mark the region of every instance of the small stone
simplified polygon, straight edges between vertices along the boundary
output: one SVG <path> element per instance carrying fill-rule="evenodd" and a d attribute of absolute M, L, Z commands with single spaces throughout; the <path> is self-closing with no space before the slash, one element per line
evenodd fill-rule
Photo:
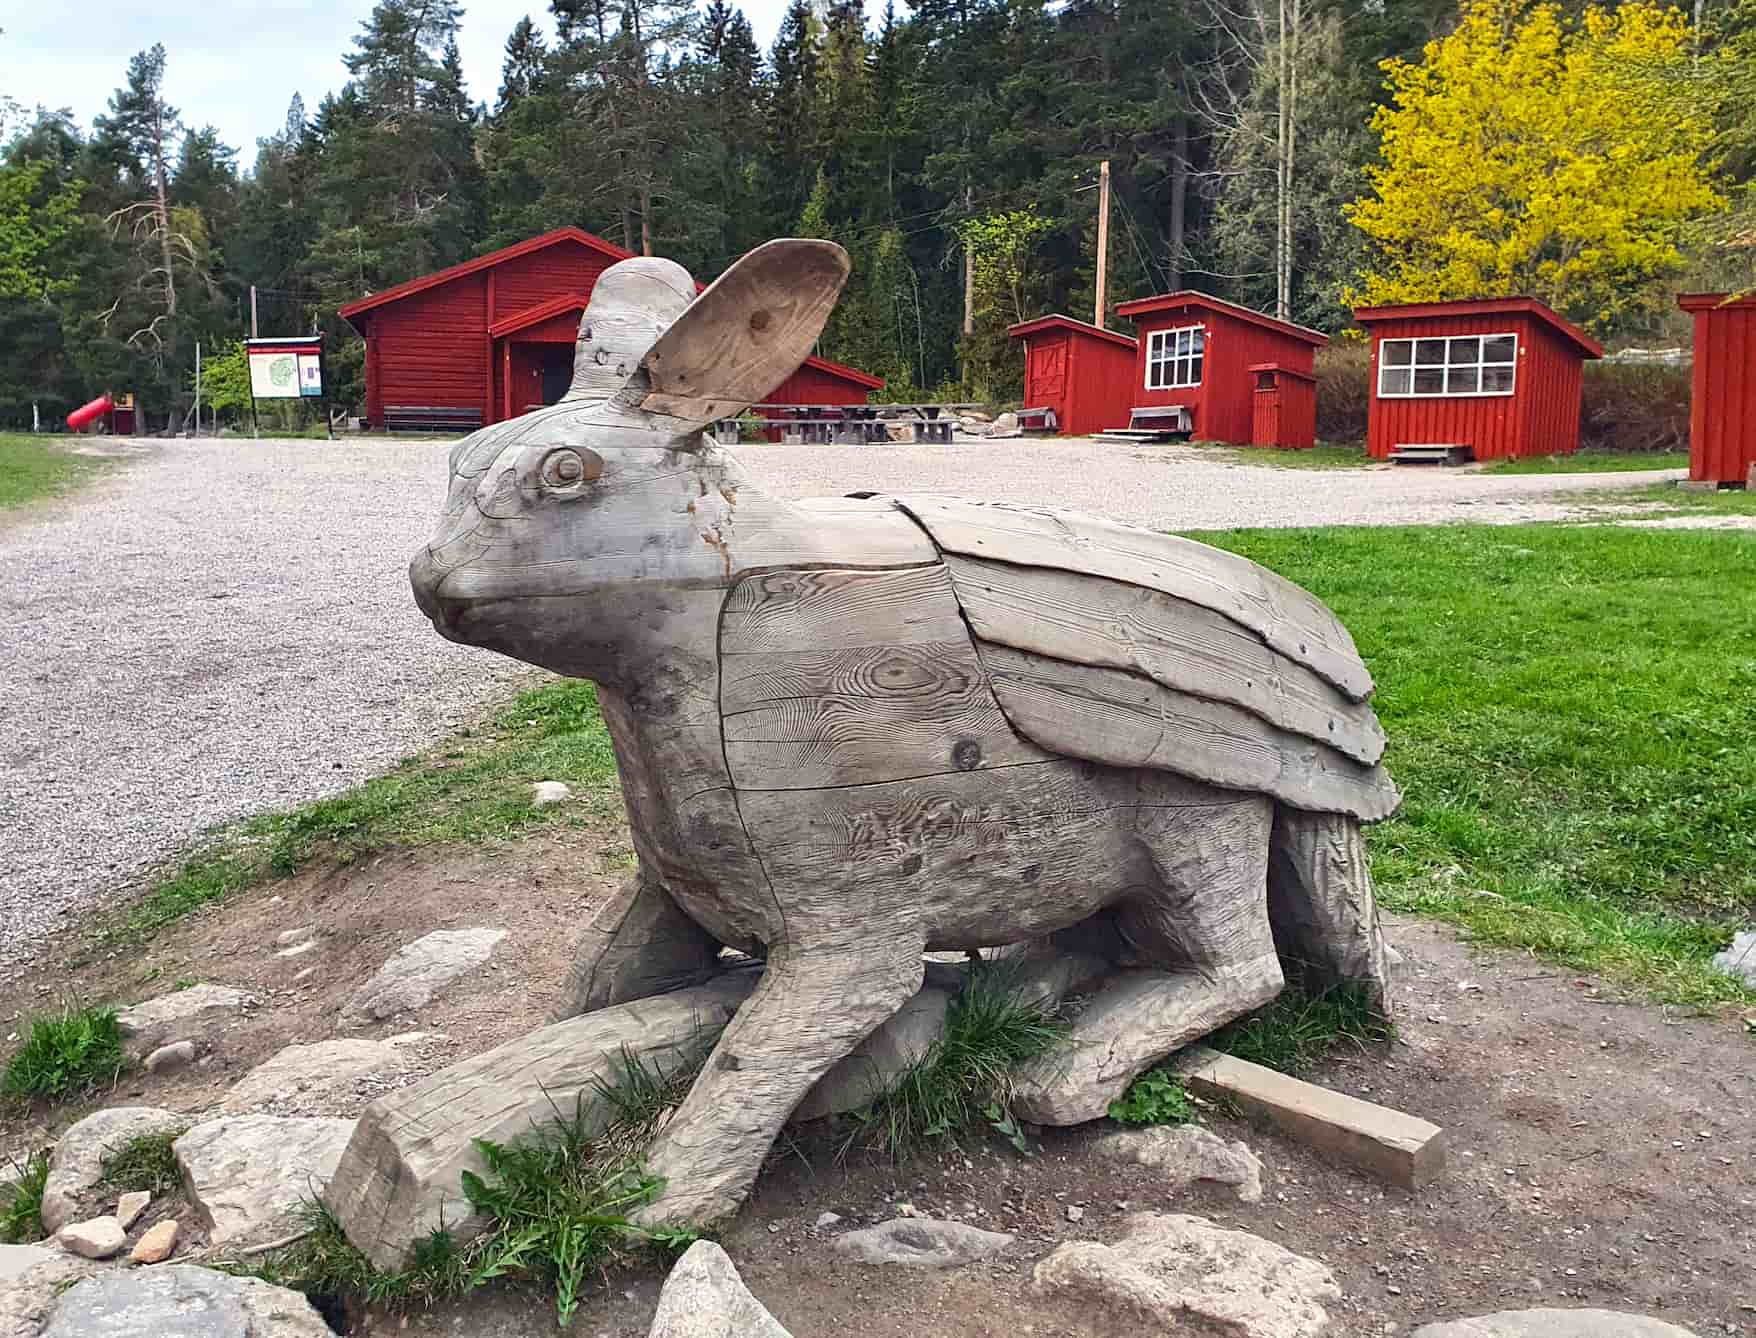
<path fill-rule="evenodd" d="M 196 1047 L 193 1041 L 181 1040 L 158 1047 L 146 1057 L 145 1066 L 148 1071 L 155 1074 L 173 1072 L 192 1062 L 196 1056 Z"/>
<path fill-rule="evenodd" d="M 1756 929 L 1735 934 L 1730 947 L 1712 957 L 1712 965 L 1724 973 L 1739 979 L 1750 989 L 1756 990 Z"/>
<path fill-rule="evenodd" d="M 1082 1221 L 1084 1217 L 1084 1208 L 1075 1205 L 1071 1205 L 1065 1208 L 1065 1215 L 1068 1222 L 1073 1223 L 1077 1223 Z"/>
<path fill-rule="evenodd" d="M 376 1021 L 426 1005 L 462 976 L 486 963 L 507 932 L 499 928 L 476 927 L 432 932 L 399 949 L 348 1001 L 343 1014 L 355 1022 Z"/>
<path fill-rule="evenodd" d="M 318 941 L 314 939 L 309 939 L 275 952 L 276 957 L 282 959 L 293 959 L 301 957 L 315 950 L 318 946 Z"/>
<path fill-rule="evenodd" d="M 204 1039 L 231 1020 L 235 1014 L 254 1003 L 254 998 L 242 990 L 211 984 L 198 984 L 118 1011 L 118 1025 L 136 1053 L 147 1053 L 175 1037 L 185 1039 Z"/>
<path fill-rule="evenodd" d="M 295 984 L 301 983 L 315 974 L 318 968 L 313 965 L 304 968 L 294 975 L 291 981 Z"/>
<path fill-rule="evenodd" d="M 56 1233 L 55 1240 L 63 1249 L 88 1259 L 106 1259 L 120 1252 L 126 1244 L 126 1233 L 115 1216 L 102 1216 L 85 1221 L 64 1226 Z"/>
<path fill-rule="evenodd" d="M 124 1193 L 118 1200 L 114 1216 L 124 1231 L 130 1230 L 151 1203 L 152 1195 L 145 1191 Z"/>
<path fill-rule="evenodd" d="M 678 1260 L 663 1286 L 648 1338 L 791 1338 L 790 1334 L 747 1289 L 722 1247 L 712 1241 L 697 1241 Z"/>
<path fill-rule="evenodd" d="M 1228 1143 L 1207 1130 L 1193 1124 L 1114 1133 L 1099 1140 L 1093 1147 L 1100 1155 L 1157 1169 L 1164 1173 L 1167 1188 L 1176 1191 L 1203 1181 L 1232 1186 L 1241 1202 L 1257 1202 L 1262 1198 L 1261 1175 L 1262 1163 L 1241 1140 Z"/>
<path fill-rule="evenodd" d="M 1590 1309 L 1539 1308 L 1530 1310 L 1499 1312 L 1473 1318 L 1424 1325 L 1413 1331 L 1411 1338 L 1697 1338 L 1692 1332 L 1664 1321 L 1629 1313 Z"/>
<path fill-rule="evenodd" d="M 842 1216 L 832 1211 L 825 1211 L 818 1216 L 814 1223 L 815 1228 L 820 1230 L 834 1227 L 844 1220 Z"/>
<path fill-rule="evenodd" d="M 770 1234 L 778 1234 L 782 1229 L 781 1224 L 772 1222 L 767 1225 L 767 1229 Z"/>
<path fill-rule="evenodd" d="M 174 1218 L 167 1218 L 155 1224 L 143 1233 L 130 1255 L 131 1262 L 138 1264 L 156 1264 L 168 1259 L 174 1252 L 177 1244 L 180 1228 L 178 1221 Z"/>
<path fill-rule="evenodd" d="M 312 938 L 315 933 L 315 926 L 308 925 L 283 932 L 277 936 L 277 944 L 283 948 Z"/>
<path fill-rule="evenodd" d="M 897 1218 L 880 1225 L 843 1234 L 834 1240 L 832 1248 L 868 1264 L 899 1264 L 916 1267 L 949 1268 L 986 1258 L 1009 1246 L 1015 1238 L 1010 1234 L 987 1231 L 964 1224 L 925 1217 Z"/>
<path fill-rule="evenodd" d="M 572 798 L 572 792 L 566 784 L 558 781 L 540 781 L 532 784 L 532 807 L 543 808 L 564 802 Z"/>

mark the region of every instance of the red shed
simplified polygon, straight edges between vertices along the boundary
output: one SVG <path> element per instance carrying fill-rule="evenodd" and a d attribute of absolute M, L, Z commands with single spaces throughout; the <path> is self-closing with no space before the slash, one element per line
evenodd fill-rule
<path fill-rule="evenodd" d="M 513 417 L 558 399 L 569 386 L 579 318 L 599 274 L 632 253 L 590 233 L 570 226 L 398 285 L 343 306 L 338 313 L 366 338 L 367 423 L 370 427 L 415 426 L 467 429 Z M 812 357 L 771 395 L 786 402 L 863 403 L 882 379 Z"/>
<path fill-rule="evenodd" d="M 1602 347 L 1537 299 L 1521 297 L 1357 309 L 1353 316 L 1372 333 L 1372 395 L 1369 406 L 1368 455 L 1386 459 L 1401 447 L 1468 447 L 1477 460 L 1575 452 L 1579 436 L 1583 360 L 1602 357 Z"/>
<path fill-rule="evenodd" d="M 1680 308 L 1691 313 L 1694 321 L 1690 479 L 1709 483 L 1756 483 L 1756 339 L 1756 295 L 1730 300 L 1726 294 L 1689 294 L 1678 297 Z"/>
<path fill-rule="evenodd" d="M 1025 343 L 1024 399 L 1027 409 L 1053 411 L 1055 430 L 1066 435 L 1087 435 L 1128 425 L 1136 360 L 1136 340 L 1057 313 L 1011 326 L 1008 335 Z"/>
<path fill-rule="evenodd" d="M 1121 303 L 1116 311 L 1134 322 L 1138 333 L 1133 406 L 1143 408 L 1184 407 L 1196 438 L 1241 445 L 1312 446 L 1315 427 L 1314 352 L 1329 341 L 1320 333 L 1205 294 L 1182 291 Z M 1262 383 L 1280 399 L 1275 414 L 1262 416 L 1265 428 L 1271 424 L 1275 435 L 1269 440 L 1257 440 L 1256 388 Z"/>

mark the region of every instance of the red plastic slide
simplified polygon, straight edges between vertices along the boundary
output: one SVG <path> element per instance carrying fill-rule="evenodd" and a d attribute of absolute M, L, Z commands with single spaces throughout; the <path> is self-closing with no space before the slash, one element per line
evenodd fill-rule
<path fill-rule="evenodd" d="M 68 428 L 73 431 L 81 431 L 98 418 L 112 410 L 114 406 L 113 398 L 108 392 L 80 407 L 68 415 L 66 421 Z"/>

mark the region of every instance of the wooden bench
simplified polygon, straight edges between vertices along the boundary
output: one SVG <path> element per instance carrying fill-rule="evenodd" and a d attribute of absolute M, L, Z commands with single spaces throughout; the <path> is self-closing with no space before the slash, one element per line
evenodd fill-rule
<path fill-rule="evenodd" d="M 1444 466 L 1456 466 L 1472 462 L 1474 457 L 1473 446 L 1453 443 L 1424 443 L 1420 444 L 1396 444 L 1390 452 L 1389 459 L 1394 463 L 1429 463 Z"/>
<path fill-rule="evenodd" d="M 388 431 L 445 431 L 468 432 L 478 430 L 482 425 L 481 409 L 472 409 L 436 406 L 386 406 L 383 411 L 383 428 Z"/>
<path fill-rule="evenodd" d="M 1058 429 L 1058 420 L 1053 408 L 1046 407 L 1024 408 L 1016 412 L 1020 431 L 1028 435 L 1053 435 Z"/>
<path fill-rule="evenodd" d="M 1153 442 L 1170 439 L 1186 440 L 1193 435 L 1192 421 L 1187 407 L 1182 405 L 1164 405 L 1160 406 L 1133 406 L 1131 410 L 1128 428 L 1104 430 L 1099 436 L 1141 442 Z"/>

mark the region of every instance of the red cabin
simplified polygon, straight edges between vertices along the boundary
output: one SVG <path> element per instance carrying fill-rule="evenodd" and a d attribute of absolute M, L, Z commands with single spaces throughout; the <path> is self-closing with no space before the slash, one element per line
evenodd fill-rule
<path fill-rule="evenodd" d="M 1583 361 L 1602 357 L 1602 347 L 1537 299 L 1520 297 L 1356 309 L 1353 317 L 1372 334 L 1372 393 L 1369 406 L 1368 453 L 1374 459 L 1467 451 L 1477 460 L 1569 453 L 1578 449 Z"/>
<path fill-rule="evenodd" d="M 1704 483 L 1756 485 L 1756 296 L 1731 300 L 1724 294 L 1691 294 L 1678 297 L 1680 308 L 1691 313 L 1694 321 L 1691 427 L 1690 479 Z"/>
<path fill-rule="evenodd" d="M 367 426 L 466 430 L 516 416 L 559 399 L 570 383 L 579 318 L 599 274 L 632 253 L 582 229 L 567 227 L 406 282 L 345 305 L 338 312 L 366 339 Z M 865 403 L 869 391 L 883 386 L 880 378 L 813 357 L 769 396 L 778 402 Z"/>
<path fill-rule="evenodd" d="M 1146 422 L 1179 405 L 1194 438 L 1235 444 L 1303 448 L 1315 444 L 1314 353 L 1329 341 L 1323 334 L 1205 294 L 1183 291 L 1121 303 L 1116 311 L 1133 321 L 1139 334 L 1132 405 Z M 1258 408 L 1258 396 L 1267 396 L 1269 401 Z"/>
<path fill-rule="evenodd" d="M 1136 362 L 1136 340 L 1057 313 L 1009 327 L 1008 335 L 1025 343 L 1024 408 L 1020 415 L 1021 422 L 1042 416 L 1042 426 L 1066 435 L 1082 436 L 1128 425 Z"/>

